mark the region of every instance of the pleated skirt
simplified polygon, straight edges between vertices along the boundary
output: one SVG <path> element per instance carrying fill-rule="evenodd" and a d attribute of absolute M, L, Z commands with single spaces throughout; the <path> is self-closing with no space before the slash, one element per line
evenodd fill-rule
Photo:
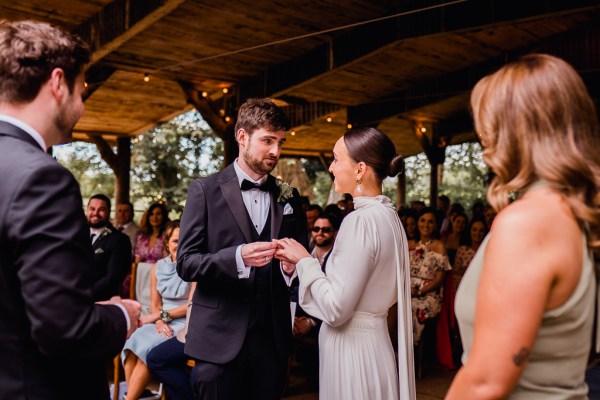
<path fill-rule="evenodd" d="M 386 314 L 373 314 L 362 312 L 355 312 L 352 318 L 342 326 L 332 327 L 323 322 L 319 335 L 320 379 L 320 388 L 319 399 L 324 400 L 332 400 L 336 399 L 345 400 L 397 400 L 399 396 L 397 365 L 387 326 Z"/>

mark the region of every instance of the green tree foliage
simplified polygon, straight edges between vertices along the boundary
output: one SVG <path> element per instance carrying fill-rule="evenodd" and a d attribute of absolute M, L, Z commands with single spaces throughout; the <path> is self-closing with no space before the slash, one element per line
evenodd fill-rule
<path fill-rule="evenodd" d="M 458 202 L 462 204 L 468 212 L 475 201 L 484 201 L 487 190 L 487 186 L 488 168 L 482 158 L 482 151 L 481 146 L 477 143 L 466 143 L 448 147 L 443 168 L 443 177 L 442 182 L 439 188 L 439 194 L 446 194 L 452 203 Z"/>
<path fill-rule="evenodd" d="M 446 194 L 452 202 L 459 202 L 468 210 L 476 200 L 484 201 L 487 188 L 488 169 L 482 159 L 481 146 L 477 143 L 465 143 L 447 147 L 445 161 L 443 166 L 442 179 L 438 192 L 440 194 Z M 430 176 L 431 167 L 424 153 L 405 159 L 406 167 L 406 178 L 407 186 L 406 190 L 407 204 L 414 200 L 422 200 L 429 202 Z"/>
<path fill-rule="evenodd" d="M 221 169 L 223 161 L 223 142 L 215 136 L 210 128 L 197 111 L 191 111 L 177 117 L 170 121 L 160 125 L 141 136 L 132 151 L 132 199 L 142 200 L 149 204 L 158 201 L 165 201 L 170 210 L 177 214 L 182 212 L 190 182 L 196 178 L 206 176 Z"/>
<path fill-rule="evenodd" d="M 172 212 L 171 218 L 178 217 L 183 209 L 189 185 L 192 179 L 214 173 L 220 169 L 223 161 L 223 142 L 217 138 L 198 112 L 190 111 L 145 133 L 132 141 L 131 198 L 135 205 L 136 212 L 141 213 L 153 202 L 164 201 Z M 74 174 L 80 185 L 84 201 L 95 193 L 105 193 L 114 199 L 114 173 L 102 159 L 95 145 L 90 143 L 76 142 L 57 149 L 56 154 L 58 160 Z"/>
<path fill-rule="evenodd" d="M 79 184 L 82 194 L 84 205 L 86 205 L 89 198 L 93 195 L 99 193 L 107 194 L 112 197 L 114 190 L 114 186 L 115 178 L 112 170 L 101 157 L 95 145 L 90 143 L 82 142 L 75 142 L 67 145 L 54 147 L 55 156 L 60 163 L 72 172 Z"/>

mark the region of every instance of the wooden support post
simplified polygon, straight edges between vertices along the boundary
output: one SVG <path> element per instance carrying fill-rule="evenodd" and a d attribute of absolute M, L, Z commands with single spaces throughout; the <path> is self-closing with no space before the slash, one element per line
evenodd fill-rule
<path fill-rule="evenodd" d="M 131 148 L 130 150 L 131 139 L 127 137 L 117 139 L 117 154 L 114 153 L 110 145 L 100 136 L 90 136 L 91 141 L 95 143 L 103 159 L 113 171 L 115 175 L 115 191 L 114 195 L 117 204 L 124 201 L 129 201 L 130 179 Z"/>
<path fill-rule="evenodd" d="M 445 156 L 445 149 L 447 145 L 447 140 L 441 136 L 437 125 L 432 123 L 415 122 L 414 126 L 415 132 L 431 166 L 430 183 L 430 206 L 435 207 L 437 200 L 441 174 Z"/>
<path fill-rule="evenodd" d="M 404 204 L 406 203 L 406 172 L 404 168 L 401 173 L 398 176 L 396 195 L 396 199 L 398 208 Z"/>
<path fill-rule="evenodd" d="M 115 194 L 116 204 L 130 201 L 129 192 L 130 194 L 130 180 L 131 158 L 131 139 L 127 136 L 122 138 L 118 138 L 117 143 L 117 171 L 115 171 L 116 178 L 115 185 Z"/>

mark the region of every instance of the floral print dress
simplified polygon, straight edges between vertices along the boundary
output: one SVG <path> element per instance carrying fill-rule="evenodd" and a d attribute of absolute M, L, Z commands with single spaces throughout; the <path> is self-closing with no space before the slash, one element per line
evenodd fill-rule
<path fill-rule="evenodd" d="M 430 250 L 423 244 L 419 243 L 415 248 L 409 251 L 410 261 L 411 283 L 411 287 L 417 290 L 421 289 L 426 282 L 434 279 L 437 271 L 447 271 L 452 269 L 446 256 Z M 438 315 L 441 309 L 442 301 L 442 287 L 428 292 L 420 296 L 415 296 L 411 298 L 413 323 L 413 339 L 415 344 L 419 342 L 427 319 L 432 318 Z"/>
<path fill-rule="evenodd" d="M 460 283 L 476 252 L 471 247 L 467 246 L 460 246 L 457 252 L 453 270 L 454 288 L 455 294 L 458 289 Z"/>
<path fill-rule="evenodd" d="M 164 258 L 164 254 L 163 235 L 159 236 L 153 246 L 150 249 L 149 244 L 150 236 L 139 234 L 137 240 L 136 248 L 135 253 L 136 257 L 138 257 L 140 262 L 155 263 L 160 259 Z"/>

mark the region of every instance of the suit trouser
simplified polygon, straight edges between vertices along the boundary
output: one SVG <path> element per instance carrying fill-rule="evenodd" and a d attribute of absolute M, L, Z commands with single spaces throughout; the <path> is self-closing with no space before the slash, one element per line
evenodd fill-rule
<path fill-rule="evenodd" d="M 190 359 L 184 352 L 184 343 L 179 342 L 175 336 L 158 345 L 151 350 L 147 357 L 147 365 L 154 376 L 163 383 L 169 400 L 194 400 L 194 395 L 190 381 L 190 376 L 187 370 L 186 362 Z"/>
<path fill-rule="evenodd" d="M 239 354 L 230 362 L 226 364 L 215 364 L 198 359 L 192 373 L 192 384 L 200 400 L 237 400 L 241 399 L 266 400 L 273 400 L 281 398 L 285 381 L 286 367 L 286 362 L 280 358 L 277 352 L 271 328 L 265 329 L 256 323 L 248 332 Z"/>

